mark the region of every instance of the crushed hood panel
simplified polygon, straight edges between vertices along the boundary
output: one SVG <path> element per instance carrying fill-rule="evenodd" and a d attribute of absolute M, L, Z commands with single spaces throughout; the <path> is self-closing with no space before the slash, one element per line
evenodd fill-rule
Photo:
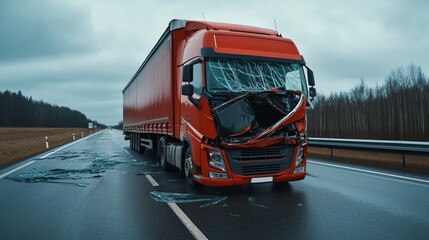
<path fill-rule="evenodd" d="M 242 133 L 244 131 L 248 130 L 254 120 L 255 116 L 252 108 L 250 104 L 246 101 L 242 99 L 220 109 L 216 113 L 218 117 L 221 129 L 222 135 L 227 136 L 231 136 Z"/>
<path fill-rule="evenodd" d="M 299 92 L 291 91 L 286 91 L 281 93 L 277 91 L 256 93 L 247 93 L 231 99 L 222 101 L 218 100 L 212 101 L 213 110 L 213 114 L 217 122 L 217 127 L 221 140 L 228 145 L 245 143 L 260 142 L 268 139 L 300 135 L 293 123 L 305 117 L 306 103 L 304 95 Z"/>

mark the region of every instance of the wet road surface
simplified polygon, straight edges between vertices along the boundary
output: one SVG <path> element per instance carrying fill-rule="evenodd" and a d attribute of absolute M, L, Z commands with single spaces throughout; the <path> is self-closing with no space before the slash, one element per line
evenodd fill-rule
<path fill-rule="evenodd" d="M 40 155 L 0 171 L 0 239 L 191 239 L 195 238 L 222 239 L 429 239 L 429 183 L 428 176 L 366 167 L 364 173 L 361 166 L 354 166 L 312 159 L 308 164 L 308 174 L 305 180 L 286 184 L 264 184 L 224 188 L 205 188 L 194 190 L 189 189 L 177 171 L 162 172 L 155 157 L 149 154 L 141 155 L 131 151 L 121 132 L 113 130 L 106 130 L 49 155 Z M 29 165 L 12 173 L 7 173 L 25 164 Z M 394 176 L 381 175 L 371 171 L 388 173 Z M 399 178 L 395 175 L 407 176 L 411 179 Z M 341 166 L 351 167 L 346 169 Z"/>

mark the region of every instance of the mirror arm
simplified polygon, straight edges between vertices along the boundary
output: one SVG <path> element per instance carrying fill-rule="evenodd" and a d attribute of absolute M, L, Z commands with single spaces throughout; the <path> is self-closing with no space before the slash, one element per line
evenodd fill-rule
<path fill-rule="evenodd" d="M 189 101 L 193 104 L 200 109 L 201 109 L 201 104 L 199 99 L 196 99 L 191 96 L 188 96 Z"/>

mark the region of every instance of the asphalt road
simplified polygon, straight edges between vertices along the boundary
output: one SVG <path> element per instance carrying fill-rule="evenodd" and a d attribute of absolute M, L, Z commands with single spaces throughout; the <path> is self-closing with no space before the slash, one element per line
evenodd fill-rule
<path fill-rule="evenodd" d="M 124 141 L 121 132 L 113 130 L 105 130 L 70 146 L 37 156 L 0 171 L 0 239 L 191 239 L 195 238 L 222 239 L 429 239 L 429 176 L 419 174 L 398 172 L 391 170 L 310 159 L 307 177 L 302 181 L 279 185 L 263 184 L 225 188 L 204 188 L 197 190 L 189 189 L 177 171 L 162 172 L 154 156 L 139 155 L 128 148 L 128 141 Z"/>

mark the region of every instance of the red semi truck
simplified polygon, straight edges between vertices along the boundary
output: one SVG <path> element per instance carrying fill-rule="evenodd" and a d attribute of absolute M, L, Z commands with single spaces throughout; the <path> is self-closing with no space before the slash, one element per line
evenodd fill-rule
<path fill-rule="evenodd" d="M 163 34 L 140 67 L 123 90 L 123 129 L 126 140 L 130 140 L 131 149 L 140 152 L 150 149 L 158 154 L 161 167 L 165 170 L 173 166 L 179 168 L 189 185 L 228 186 L 254 183 L 294 181 L 304 179 L 306 172 L 307 144 L 306 108 L 311 105 L 311 101 L 316 94 L 313 72 L 308 68 L 294 43 L 273 30 L 240 25 L 198 21 L 172 20 Z"/>

